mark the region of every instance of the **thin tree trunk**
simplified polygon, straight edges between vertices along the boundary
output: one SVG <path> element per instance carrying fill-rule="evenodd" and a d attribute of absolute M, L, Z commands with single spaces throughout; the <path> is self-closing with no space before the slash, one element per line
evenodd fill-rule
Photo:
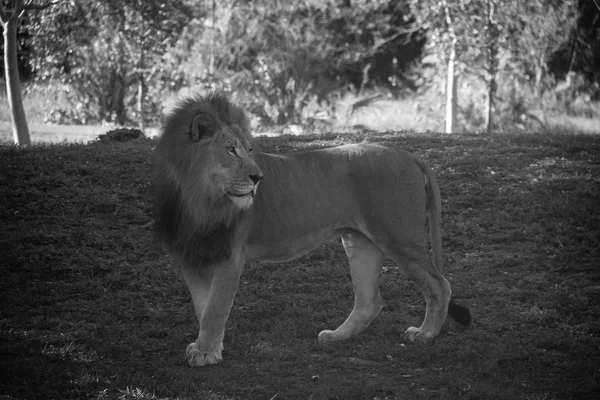
<path fill-rule="evenodd" d="M 140 57 L 138 77 L 138 104 L 139 122 L 140 130 L 145 133 L 144 106 L 145 90 L 143 70 L 144 62 L 144 50 L 142 46 Z"/>
<path fill-rule="evenodd" d="M 448 60 L 447 76 L 446 99 L 445 126 L 445 133 L 449 134 L 454 132 L 454 126 L 456 115 L 457 94 L 456 83 L 456 75 L 455 71 L 456 53 L 455 49 L 456 45 L 456 40 L 453 40 L 451 46 L 450 54 Z"/>
<path fill-rule="evenodd" d="M 487 0 L 487 25 L 486 29 L 488 50 L 488 72 L 489 76 L 487 100 L 486 105 L 486 132 L 491 134 L 493 127 L 493 117 L 494 101 L 496 93 L 497 83 L 498 59 L 498 30 L 494 19 L 495 4 L 493 0 Z"/>
<path fill-rule="evenodd" d="M 495 73 L 490 76 L 490 80 L 488 84 L 488 91 L 486 105 L 486 119 L 485 117 L 486 131 L 487 133 L 491 133 L 493 128 L 493 117 L 494 101 L 496 89 L 496 84 Z"/>
<path fill-rule="evenodd" d="M 361 96 L 363 93 L 369 81 L 369 72 L 372 66 L 372 64 L 371 63 L 367 63 L 367 65 L 363 68 L 362 75 L 362 79 L 358 95 Z"/>
<path fill-rule="evenodd" d="M 110 120 L 114 119 L 115 123 L 121 126 L 125 125 L 126 117 L 126 111 L 124 101 L 126 87 L 125 78 L 114 70 L 111 75 L 110 90 L 110 99 L 108 102 L 109 107 L 105 111 L 106 117 Z"/>
<path fill-rule="evenodd" d="M 144 108 L 144 104 L 143 100 L 145 96 L 145 87 L 144 82 L 143 75 L 140 74 L 138 82 L 138 102 L 139 124 L 139 128 L 143 133 L 145 130 Z"/>
<path fill-rule="evenodd" d="M 4 60 L 6 87 L 8 101 L 11 112 L 13 139 L 15 144 L 20 145 L 30 145 L 31 141 L 23 104 L 19 73 L 18 68 L 17 43 L 17 30 L 19 18 L 10 18 L 3 24 L 4 32 Z"/>
<path fill-rule="evenodd" d="M 445 16 L 446 29 L 451 39 L 448 61 L 446 96 L 445 129 L 445 133 L 451 134 L 455 130 L 454 125 L 456 117 L 457 94 L 456 85 L 456 73 L 455 69 L 456 65 L 456 47 L 458 40 L 454 28 L 453 21 L 449 7 L 446 0 L 442 0 L 442 4 Z"/>

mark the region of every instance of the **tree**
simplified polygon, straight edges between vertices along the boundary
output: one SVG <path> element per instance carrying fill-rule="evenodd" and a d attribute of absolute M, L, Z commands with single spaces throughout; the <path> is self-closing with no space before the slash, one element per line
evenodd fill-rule
<path fill-rule="evenodd" d="M 413 0 L 411 8 L 415 18 L 415 25 L 428 32 L 428 38 L 429 46 L 437 53 L 440 60 L 446 60 L 446 79 L 445 92 L 446 96 L 445 107 L 445 133 L 453 133 L 455 129 L 457 102 L 457 77 L 459 73 L 458 66 L 461 48 L 464 44 L 462 34 L 464 30 L 464 17 L 460 15 L 460 11 L 455 10 L 457 6 L 456 0 L 452 4 L 447 0 L 433 0 L 427 1 Z"/>
<path fill-rule="evenodd" d="M 186 0 L 110 0 L 99 2 L 92 0 L 79 0 L 62 3 L 32 21 L 30 27 L 35 36 L 34 70 L 38 81 L 52 80 L 65 83 L 79 103 L 72 118 L 81 123 L 108 121 L 122 125 L 130 121 L 132 115 L 141 125 L 145 125 L 144 114 L 156 114 L 158 96 L 154 101 L 148 97 L 148 87 L 159 88 L 161 71 L 165 64 L 162 58 L 192 16 Z M 137 112 L 131 110 L 132 99 L 137 99 Z M 154 107 L 151 113 L 143 111 L 145 107 Z"/>
<path fill-rule="evenodd" d="M 454 28 L 454 21 L 449 8 L 447 2 L 444 0 L 442 4 L 446 25 L 446 30 L 450 41 L 447 64 L 446 106 L 445 119 L 445 133 L 450 133 L 454 132 L 454 124 L 456 119 L 457 97 L 457 90 L 456 86 L 457 82 L 456 65 L 456 49 L 458 40 Z"/>
<path fill-rule="evenodd" d="M 325 1 L 307 0 L 288 2 L 261 0 L 247 2 L 224 0 L 200 2 L 196 8 L 195 18 L 186 28 L 175 49 L 169 53 L 173 80 L 181 79 L 192 84 L 201 84 L 211 88 L 217 87 L 234 92 L 247 109 L 261 117 L 264 121 L 277 123 L 296 122 L 310 118 L 321 105 L 324 109 L 334 91 L 351 89 L 357 91 L 376 84 L 392 86 L 401 80 L 397 77 L 412 68 L 422 50 L 424 39 L 410 29 L 411 23 L 406 1 L 372 0 L 339 0 Z"/>
<path fill-rule="evenodd" d="M 495 98 L 496 98 L 499 61 L 498 57 L 499 53 L 500 31 L 499 23 L 496 16 L 497 8 L 496 0 L 486 0 L 485 5 L 485 12 L 484 16 L 485 26 L 484 30 L 486 62 L 485 63 L 485 69 L 487 73 L 487 98 L 485 114 L 485 132 L 491 133 L 493 126 L 493 114 Z"/>
<path fill-rule="evenodd" d="M 49 7 L 57 1 L 50 0 L 40 1 L 30 0 L 14 0 L 0 2 L 0 21 L 2 25 L 4 33 L 4 61 L 6 88 L 8 101 L 11 112 L 13 137 L 14 143 L 18 145 L 27 145 L 31 144 L 30 136 L 23 104 L 18 64 L 17 32 L 19 24 L 24 15 L 29 11 L 41 10 Z"/>
<path fill-rule="evenodd" d="M 157 107 L 149 100 L 161 91 L 176 90 L 183 86 L 205 85 L 209 88 L 236 89 L 248 110 L 274 122 L 298 122 L 323 104 L 331 105 L 330 96 L 333 91 L 350 89 L 355 91 L 380 85 L 391 87 L 396 95 L 397 88 L 410 80 L 402 75 L 411 69 L 422 51 L 424 38 L 407 29 L 411 23 L 406 0 L 348 0 L 283 2 L 276 0 L 239 1 L 235 0 L 110 0 L 104 1 L 79 0 L 67 1 L 28 23 L 35 38 L 34 70 L 39 80 L 58 78 L 68 84 L 78 98 L 79 107 L 69 111 L 80 116 L 79 122 L 103 120 L 121 122 L 144 113 L 140 107 Z M 129 111 L 134 86 L 137 90 L 138 115 Z"/>
<path fill-rule="evenodd" d="M 190 11 L 182 1 L 165 1 L 129 0 L 124 8 L 120 1 L 113 1 L 108 4 L 112 6 L 111 15 L 118 15 L 117 29 L 119 37 L 125 46 L 126 51 L 133 66 L 130 84 L 137 86 L 137 110 L 140 129 L 144 131 L 145 123 L 145 112 L 144 103 L 147 83 L 153 75 L 159 73 L 160 68 L 155 67 L 160 63 L 159 57 L 167 51 L 171 42 L 174 42 L 184 23 L 188 20 Z M 150 68 L 147 64 L 148 60 L 155 63 Z"/>
<path fill-rule="evenodd" d="M 416 23 L 428 31 L 428 45 L 447 62 L 447 133 L 453 124 L 449 124 L 454 106 L 451 102 L 456 99 L 451 90 L 456 88 L 454 71 L 465 76 L 477 77 L 486 85 L 486 101 L 481 113 L 484 117 L 484 128 L 489 133 L 495 126 L 494 113 L 498 113 L 500 108 L 497 102 L 501 79 L 514 85 L 524 81 L 527 85 L 539 87 L 548 70 L 548 63 L 554 51 L 558 50 L 574 25 L 576 15 L 575 0 L 530 0 L 503 2 L 496 0 L 413 0 L 412 7 Z"/>
<path fill-rule="evenodd" d="M 567 43 L 560 43 L 554 49 L 546 64 L 547 70 L 559 80 L 565 80 L 564 85 L 574 96 L 577 92 L 589 94 L 595 101 L 600 101 L 600 0 L 577 0 L 578 14 L 575 27 L 572 23 L 564 28 L 564 34 L 569 37 Z M 578 75 L 580 79 L 573 79 Z"/>

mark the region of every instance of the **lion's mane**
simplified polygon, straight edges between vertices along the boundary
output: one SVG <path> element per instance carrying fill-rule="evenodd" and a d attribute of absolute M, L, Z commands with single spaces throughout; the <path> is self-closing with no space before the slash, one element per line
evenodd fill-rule
<path fill-rule="evenodd" d="M 169 252 L 187 265 L 197 265 L 210 264 L 222 261 L 230 257 L 232 246 L 240 240 L 238 226 L 248 223 L 249 218 L 244 218 L 250 210 L 241 210 L 220 195 L 205 172 L 217 167 L 214 158 L 206 157 L 222 130 L 226 129 L 231 133 L 251 141 L 248 122 L 242 110 L 229 102 L 225 96 L 217 93 L 206 96 L 195 95 L 181 100 L 168 115 L 162 127 L 161 137 L 156 147 L 155 168 L 155 231 L 159 240 L 163 242 Z"/>

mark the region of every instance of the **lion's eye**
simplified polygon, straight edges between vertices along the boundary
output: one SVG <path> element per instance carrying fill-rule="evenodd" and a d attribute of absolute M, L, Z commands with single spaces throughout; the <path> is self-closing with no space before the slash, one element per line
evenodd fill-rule
<path fill-rule="evenodd" d="M 249 148 L 248 153 L 251 154 L 253 150 L 253 148 Z"/>
<path fill-rule="evenodd" d="M 236 150 L 234 146 L 230 146 L 225 149 L 231 154 L 235 156 L 237 155 Z"/>

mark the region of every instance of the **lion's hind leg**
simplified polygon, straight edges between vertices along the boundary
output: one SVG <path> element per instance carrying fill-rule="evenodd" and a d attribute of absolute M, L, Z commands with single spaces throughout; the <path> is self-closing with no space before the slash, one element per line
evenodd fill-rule
<path fill-rule="evenodd" d="M 382 306 L 382 302 L 379 290 L 379 275 L 386 255 L 379 248 L 362 234 L 356 231 L 348 230 L 342 234 L 341 239 L 349 261 L 355 297 L 353 309 L 344 323 L 334 331 L 326 330 L 319 333 L 318 338 L 319 343 L 348 339 L 362 332 L 378 314 Z"/>
<path fill-rule="evenodd" d="M 451 293 L 451 288 L 449 282 L 442 276 L 434 270 L 432 263 L 428 255 L 424 255 L 420 262 L 409 261 L 403 265 L 405 270 L 411 279 L 423 293 L 426 301 L 426 311 L 424 320 L 420 327 L 409 327 L 406 332 L 407 338 L 411 341 L 427 341 L 439 335 L 441 327 L 447 316 Z"/>

